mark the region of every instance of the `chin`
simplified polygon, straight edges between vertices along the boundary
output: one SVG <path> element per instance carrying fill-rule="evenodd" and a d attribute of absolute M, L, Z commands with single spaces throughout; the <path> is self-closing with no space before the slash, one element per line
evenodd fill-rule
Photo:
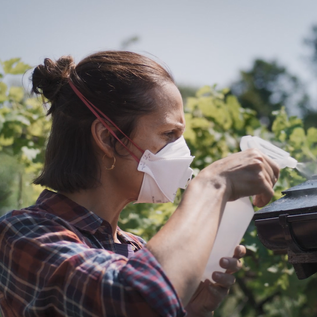
<path fill-rule="evenodd" d="M 134 196 L 128 199 L 128 203 L 134 202 L 138 200 L 138 195 L 136 196 Z"/>

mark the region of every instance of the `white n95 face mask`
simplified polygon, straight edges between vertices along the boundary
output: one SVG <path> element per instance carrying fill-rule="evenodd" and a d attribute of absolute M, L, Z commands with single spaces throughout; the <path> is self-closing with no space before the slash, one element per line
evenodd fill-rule
<path fill-rule="evenodd" d="M 168 144 L 162 149 L 158 153 L 154 154 L 148 150 L 145 151 L 140 160 L 138 167 L 138 171 L 143 172 L 144 176 L 138 199 L 135 203 L 165 203 L 174 201 L 178 188 L 182 188 L 185 189 L 192 176 L 192 169 L 189 167 L 194 158 L 191 154 L 183 136 L 173 142 Z"/>

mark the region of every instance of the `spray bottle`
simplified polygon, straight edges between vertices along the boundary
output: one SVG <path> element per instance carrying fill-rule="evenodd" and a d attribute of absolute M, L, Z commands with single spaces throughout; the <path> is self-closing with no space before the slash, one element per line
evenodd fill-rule
<path fill-rule="evenodd" d="M 219 260 L 223 257 L 233 257 L 235 247 L 240 243 L 254 215 L 254 211 L 249 197 L 243 197 L 233 201 L 227 202 L 225 208 L 218 230 L 214 244 L 205 270 L 202 278 L 203 282 L 206 279 L 212 280 L 211 276 L 214 271 L 224 272 L 226 270 L 219 266 Z M 296 168 L 297 162 L 289 153 L 258 137 L 254 136 L 243 136 L 239 145 L 242 151 L 250 148 L 254 148 L 259 150 L 277 163 L 280 169 L 285 167 Z"/>

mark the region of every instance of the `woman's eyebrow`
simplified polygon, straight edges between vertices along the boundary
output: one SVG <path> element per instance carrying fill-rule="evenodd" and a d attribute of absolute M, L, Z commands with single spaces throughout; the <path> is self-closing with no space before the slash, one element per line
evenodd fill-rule
<path fill-rule="evenodd" d="M 184 131 L 185 129 L 185 124 L 173 123 L 166 123 L 168 124 L 164 125 L 164 130 L 171 130 Z"/>

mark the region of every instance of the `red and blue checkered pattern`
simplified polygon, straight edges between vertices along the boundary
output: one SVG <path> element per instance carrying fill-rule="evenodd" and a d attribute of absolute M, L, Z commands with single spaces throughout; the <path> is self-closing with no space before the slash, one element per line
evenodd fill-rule
<path fill-rule="evenodd" d="M 185 312 L 172 285 L 159 264 L 144 244 L 142 239 L 118 229 L 118 236 L 123 243 L 131 244 L 136 251 L 130 259 L 116 253 L 110 224 L 88 210 L 60 194 L 44 190 L 35 205 L 21 210 L 12 211 L 0 218 L 0 301 L 3 317 L 20 316 L 127 316 L 132 317 L 171 316 L 184 316 Z"/>

